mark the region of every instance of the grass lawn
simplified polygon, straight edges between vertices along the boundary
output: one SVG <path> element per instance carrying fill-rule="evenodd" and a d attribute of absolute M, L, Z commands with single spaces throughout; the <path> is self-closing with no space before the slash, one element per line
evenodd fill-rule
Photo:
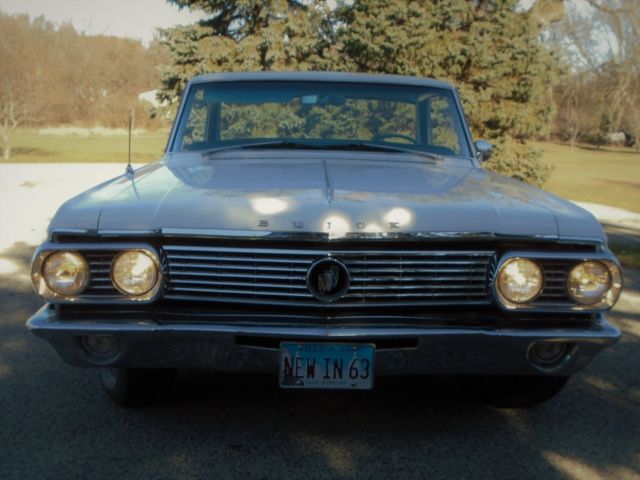
<path fill-rule="evenodd" d="M 34 130 L 22 130 L 12 135 L 12 149 L 11 162 L 116 162 L 127 163 L 128 139 L 127 135 L 111 136 L 40 135 Z M 167 131 L 134 136 L 132 140 L 132 163 L 148 163 L 161 158 L 168 138 Z"/>
<path fill-rule="evenodd" d="M 613 243 L 609 245 L 611 249 L 616 255 L 623 267 L 631 268 L 640 270 L 640 246 L 620 245 Z"/>
<path fill-rule="evenodd" d="M 544 188 L 549 191 L 569 199 L 602 204 L 622 208 L 636 212 L 640 212 L 640 154 L 630 149 L 610 147 L 597 149 L 589 146 L 577 146 L 572 150 L 569 146 L 551 143 L 534 143 L 534 146 L 544 151 L 543 160 L 552 165 L 554 169 Z"/>

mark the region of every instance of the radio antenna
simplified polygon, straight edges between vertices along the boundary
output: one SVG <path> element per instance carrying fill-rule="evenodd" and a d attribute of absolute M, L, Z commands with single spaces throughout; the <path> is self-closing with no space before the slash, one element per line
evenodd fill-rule
<path fill-rule="evenodd" d="M 129 108 L 128 117 L 128 163 L 126 169 L 126 174 L 132 176 L 134 173 L 131 163 L 131 152 L 132 130 L 132 112 Z"/>

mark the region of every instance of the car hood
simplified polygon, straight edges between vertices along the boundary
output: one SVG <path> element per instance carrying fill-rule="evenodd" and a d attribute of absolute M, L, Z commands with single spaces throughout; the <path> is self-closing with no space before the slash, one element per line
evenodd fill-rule
<path fill-rule="evenodd" d="M 91 189 L 63 205 L 52 222 L 51 229 L 83 229 L 104 232 L 179 231 L 220 231 L 277 232 L 307 232 L 328 234 L 328 238 L 340 238 L 356 233 L 387 235 L 396 233 L 433 234 L 488 234 L 500 236 L 563 238 L 581 237 L 601 241 L 604 237 L 602 229 L 592 215 L 572 203 L 515 180 L 489 172 L 461 159 L 446 159 L 434 161 L 415 155 L 351 152 L 247 151 L 214 154 L 208 157 L 193 153 L 168 155 L 161 161 L 139 169 L 131 176 L 124 175 Z"/>

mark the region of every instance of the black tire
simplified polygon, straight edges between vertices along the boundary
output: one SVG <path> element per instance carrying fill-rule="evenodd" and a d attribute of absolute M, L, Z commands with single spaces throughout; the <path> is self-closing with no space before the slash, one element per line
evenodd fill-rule
<path fill-rule="evenodd" d="M 104 389 L 110 398 L 117 404 L 123 406 L 137 406 L 152 403 L 159 403 L 167 401 L 171 394 L 177 371 L 170 369 L 147 369 L 125 368 L 100 368 L 101 381 Z"/>
<path fill-rule="evenodd" d="M 474 393 L 483 403 L 500 408 L 528 408 L 545 402 L 553 397 L 562 390 L 570 377 L 564 376 L 545 376 L 541 375 L 501 376 L 480 375 L 476 376 L 466 376 L 460 377 L 461 382 Z"/>

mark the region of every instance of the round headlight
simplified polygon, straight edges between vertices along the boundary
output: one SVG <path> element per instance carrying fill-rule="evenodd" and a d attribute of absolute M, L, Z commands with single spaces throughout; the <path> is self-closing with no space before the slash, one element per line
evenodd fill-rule
<path fill-rule="evenodd" d="M 513 258 L 506 261 L 501 267 L 497 277 L 497 286 L 500 294 L 508 301 L 516 304 L 526 303 L 534 299 L 541 292 L 543 285 L 543 274 L 542 270 L 538 264 L 532 260 L 521 258 Z"/>
<path fill-rule="evenodd" d="M 143 251 L 133 250 L 120 253 L 114 260 L 111 268 L 112 280 L 116 287 L 123 293 L 130 296 L 141 296 L 151 291 L 155 286 L 159 276 L 156 264 L 150 254 Z"/>
<path fill-rule="evenodd" d="M 84 257 L 77 253 L 66 251 L 54 252 L 46 258 L 42 267 L 42 275 L 47 286 L 54 292 L 59 295 L 70 296 L 76 295 L 85 289 L 89 281 L 89 267 Z"/>
<path fill-rule="evenodd" d="M 612 281 L 610 272 L 606 265 L 597 261 L 586 261 L 578 264 L 570 271 L 567 282 L 569 294 L 577 302 L 586 305 L 593 305 L 601 302 L 607 294 L 612 285 Z"/>

